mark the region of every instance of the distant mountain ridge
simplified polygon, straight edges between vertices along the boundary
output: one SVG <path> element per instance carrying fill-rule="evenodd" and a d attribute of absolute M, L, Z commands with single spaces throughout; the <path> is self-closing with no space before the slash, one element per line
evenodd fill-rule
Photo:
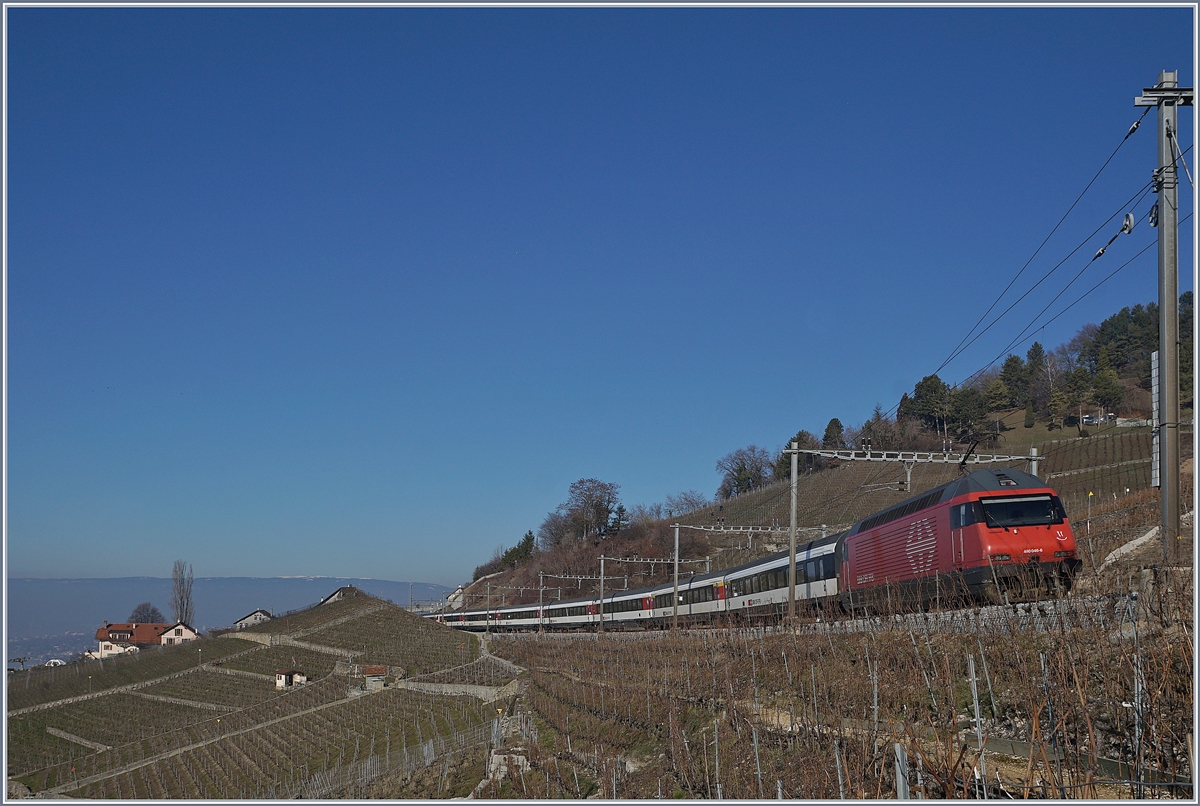
<path fill-rule="evenodd" d="M 7 657 L 29 657 L 33 663 L 93 648 L 95 630 L 105 621 L 124 622 L 137 604 L 150 600 L 170 620 L 171 579 L 151 577 L 63 579 L 8 578 L 6 609 L 7 633 Z M 410 582 L 338 577 L 196 577 L 193 589 L 197 628 L 203 630 L 231 626 L 238 619 L 260 608 L 278 614 L 316 603 L 343 585 L 353 585 L 368 593 L 404 606 L 409 603 Z M 411 582 L 411 595 L 414 603 L 442 598 L 452 588 L 432 583 Z"/>

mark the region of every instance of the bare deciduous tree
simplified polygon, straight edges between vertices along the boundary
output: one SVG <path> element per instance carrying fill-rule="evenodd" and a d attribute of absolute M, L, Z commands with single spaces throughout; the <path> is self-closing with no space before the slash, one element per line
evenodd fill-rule
<path fill-rule="evenodd" d="M 568 501 L 558 508 L 570 519 L 572 533 L 578 534 L 582 540 L 594 535 L 603 536 L 608 529 L 612 514 L 619 502 L 619 485 L 598 480 L 594 478 L 579 479 L 570 485 Z"/>
<path fill-rule="evenodd" d="M 725 474 L 722 483 L 716 494 L 719 499 L 726 499 L 761 488 L 770 478 L 773 466 L 772 457 L 766 450 L 755 445 L 751 445 L 732 452 L 721 458 L 716 465 L 716 469 Z"/>
<path fill-rule="evenodd" d="M 703 493 L 693 490 L 689 490 L 675 495 L 668 495 L 666 499 L 666 507 L 676 514 L 684 514 L 708 506 L 711 502 Z"/>
<path fill-rule="evenodd" d="M 666 511 L 662 504 L 656 503 L 648 505 L 639 503 L 633 506 L 630 510 L 630 518 L 632 523 L 642 525 L 648 524 L 666 517 Z"/>
<path fill-rule="evenodd" d="M 172 590 L 171 605 L 176 623 L 183 623 L 193 627 L 194 613 L 194 606 L 192 594 L 193 581 L 194 577 L 191 564 L 181 559 L 175 561 L 172 573 Z"/>
<path fill-rule="evenodd" d="M 536 533 L 541 550 L 546 551 L 562 543 L 570 528 L 570 519 L 564 514 L 558 511 L 549 512 Z"/>
<path fill-rule="evenodd" d="M 165 623 L 165 618 L 159 609 L 150 602 L 146 601 L 137 605 L 130 614 L 128 621 L 131 623 L 150 623 L 154 624 Z"/>

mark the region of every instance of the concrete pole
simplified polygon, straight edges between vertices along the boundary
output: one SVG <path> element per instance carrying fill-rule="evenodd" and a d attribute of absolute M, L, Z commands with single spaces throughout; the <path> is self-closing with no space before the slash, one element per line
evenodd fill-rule
<path fill-rule="evenodd" d="M 603 609 L 604 587 L 604 562 L 605 558 L 602 554 L 600 557 L 600 594 L 598 606 L 598 632 L 603 634 Z"/>
<path fill-rule="evenodd" d="M 1038 451 L 1036 447 L 1030 447 L 1031 475 L 1038 477 L 1039 464 Z"/>
<path fill-rule="evenodd" d="M 1164 99 L 1158 103 L 1158 136 L 1159 180 L 1158 195 L 1160 334 L 1159 342 L 1160 388 L 1159 400 L 1161 529 L 1164 561 L 1178 557 L 1179 515 L 1179 419 L 1178 248 L 1177 244 L 1178 206 L 1177 196 L 1178 172 L 1175 163 L 1175 146 L 1172 140 L 1177 130 L 1177 102 L 1173 99 Z M 1159 88 L 1174 88 L 1178 86 L 1176 71 L 1163 71 L 1159 78 Z"/>
<path fill-rule="evenodd" d="M 797 520 L 797 486 L 798 464 L 798 442 L 791 442 L 791 451 L 790 475 L 791 483 L 790 496 L 789 561 L 789 585 L 788 618 L 789 624 L 794 624 L 796 616 L 796 542 Z"/>
<path fill-rule="evenodd" d="M 673 615 L 672 630 L 677 631 L 678 627 L 679 581 L 679 524 L 674 524 L 674 576 L 673 597 L 672 601 L 673 605 Z"/>
<path fill-rule="evenodd" d="M 544 572 L 539 572 L 539 607 L 538 611 L 539 615 L 538 620 L 538 629 L 540 635 L 543 631 L 544 617 L 543 603 L 544 581 Z"/>
<path fill-rule="evenodd" d="M 491 615 L 490 611 L 491 605 L 490 582 L 487 582 L 487 606 L 485 612 L 485 634 L 490 636 L 490 623 Z"/>

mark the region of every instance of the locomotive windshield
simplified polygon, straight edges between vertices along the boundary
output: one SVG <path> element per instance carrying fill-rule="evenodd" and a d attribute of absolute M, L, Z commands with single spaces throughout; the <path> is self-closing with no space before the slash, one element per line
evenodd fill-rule
<path fill-rule="evenodd" d="M 1065 513 L 1058 498 L 1050 495 L 1033 495 L 1029 496 L 996 498 L 982 498 L 979 502 L 982 506 L 988 527 L 1000 528 L 1033 525 L 1061 524 L 1065 518 Z"/>

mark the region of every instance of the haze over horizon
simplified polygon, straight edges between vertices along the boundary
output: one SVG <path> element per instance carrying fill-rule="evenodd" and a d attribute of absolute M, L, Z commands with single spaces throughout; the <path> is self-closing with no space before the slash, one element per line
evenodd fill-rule
<path fill-rule="evenodd" d="M 820 433 L 831 417 L 859 424 L 934 371 L 1030 258 L 1143 112 L 1132 101 L 1166 69 L 1195 85 L 1193 8 L 184 8 L 12 7 L 7 9 L 7 513 L 4 560 L 7 578 L 165 577 L 177 557 L 191 562 L 198 577 L 413 578 L 452 587 L 564 502 L 570 483 L 589 476 L 618 484 L 627 507 L 693 489 L 712 495 L 720 482 L 716 459 L 749 443 L 775 450 L 801 427 Z M 1126 306 L 1157 300 L 1157 266 L 1154 229 L 1142 223 L 1094 262 L 1091 235 L 1106 242 L 1158 163 L 1153 127 L 1145 124 L 1126 142 L 998 307 L 1001 311 L 1062 260 L 1064 265 L 940 374 L 954 384 L 995 360 L 1024 329 L 1049 349 Z M 1181 192 L 1180 292 L 1194 288 L 1193 193 Z M 1191 109 L 1180 112 L 1180 142 L 1195 140 Z"/>

